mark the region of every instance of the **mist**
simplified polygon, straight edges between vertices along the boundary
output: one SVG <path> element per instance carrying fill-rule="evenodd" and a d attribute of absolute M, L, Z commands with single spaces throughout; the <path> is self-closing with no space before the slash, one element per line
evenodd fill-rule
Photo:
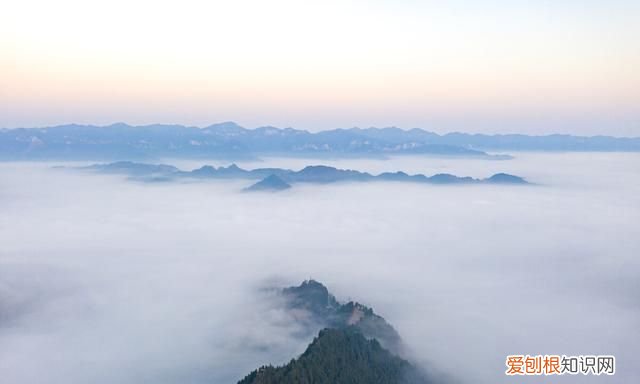
<path fill-rule="evenodd" d="M 447 172 L 462 176 L 486 177 L 501 171 L 525 177 L 533 186 L 460 185 L 456 186 L 415 185 L 403 183 L 295 184 L 293 189 L 274 194 L 239 193 L 247 181 L 140 183 L 125 178 L 51 168 L 62 163 L 0 163 L 0 375 L 6 383 L 234 383 L 259 365 L 284 363 L 303 351 L 310 341 L 295 337 L 297 325 L 265 287 L 296 285 L 308 277 L 321 281 L 341 300 L 353 299 L 371 306 L 397 329 L 412 352 L 412 359 L 465 383 L 514 382 L 504 375 L 507 354 L 616 355 L 616 376 L 587 376 L 519 377 L 517 382 L 639 382 L 640 374 L 635 367 L 640 339 L 640 225 L 640 155 L 625 153 L 518 153 L 512 161 L 439 158 L 401 157 L 385 160 L 322 160 L 324 164 L 370 172 L 399 171 L 428 174 Z M 296 169 L 319 161 L 277 158 L 237 164 L 246 168 L 273 166 Z M 219 162 L 167 160 L 185 170 Z"/>

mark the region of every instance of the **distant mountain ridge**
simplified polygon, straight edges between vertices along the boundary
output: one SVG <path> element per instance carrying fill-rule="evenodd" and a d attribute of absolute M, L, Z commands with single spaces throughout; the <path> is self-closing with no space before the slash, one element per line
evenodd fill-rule
<path fill-rule="evenodd" d="M 142 181 L 168 181 L 183 178 L 212 179 L 234 179 L 263 180 L 246 189 L 251 190 L 260 190 L 264 187 L 272 186 L 266 189 L 286 189 L 286 185 L 296 183 L 368 182 L 378 181 L 397 182 L 404 182 L 432 184 L 529 184 L 526 180 L 518 176 L 500 173 L 485 179 L 477 179 L 470 177 L 460 177 L 449 174 L 438 174 L 431 176 L 427 176 L 420 174 L 410 175 L 403 172 L 372 174 L 355 170 L 345 170 L 323 165 L 310 165 L 298 171 L 279 168 L 259 168 L 251 170 L 245 170 L 232 163 L 229 167 L 214 167 L 209 165 L 190 171 L 183 171 L 171 165 L 161 164 L 157 165 L 125 161 L 116 163 L 98 164 L 79 168 L 102 173 L 127 175 L 134 179 Z"/>
<path fill-rule="evenodd" d="M 167 157 L 251 158 L 268 155 L 295 156 L 379 156 L 413 154 L 452 156 L 464 156 L 505 159 L 505 155 L 491 156 L 484 151 L 489 150 L 594 151 L 640 151 L 640 138 L 620 138 L 604 136 L 585 137 L 566 135 L 531 136 L 523 135 L 496 135 L 453 133 L 441 135 L 416 128 L 408 130 L 396 128 L 365 128 L 337 129 L 313 133 L 291 128 L 261 127 L 254 129 L 246 129 L 232 122 L 225 122 L 201 128 L 191 126 L 158 124 L 141 126 L 132 126 L 122 123 L 105 126 L 81 125 L 74 124 L 40 128 L 0 129 L 0 160 L 40 159 L 149 159 Z"/>

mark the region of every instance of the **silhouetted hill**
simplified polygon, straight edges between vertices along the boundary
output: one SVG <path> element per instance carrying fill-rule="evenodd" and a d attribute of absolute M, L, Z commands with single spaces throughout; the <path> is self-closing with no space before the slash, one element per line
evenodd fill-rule
<path fill-rule="evenodd" d="M 323 329 L 300 357 L 281 367 L 265 366 L 252 372 L 239 382 L 239 384 L 416 384 L 425 384 L 429 382 L 422 373 L 407 361 L 394 355 L 382 347 L 375 339 L 369 340 L 357 329 L 348 327 L 341 329 Z"/>
<path fill-rule="evenodd" d="M 276 175 L 270 175 L 264 179 L 246 188 L 245 187 L 245 191 L 279 191 L 291 188 L 291 186 Z"/>
<path fill-rule="evenodd" d="M 527 183 L 523 178 L 516 176 L 508 174 L 503 173 L 499 173 L 492 176 L 486 180 L 486 181 L 490 183 L 501 184 L 525 184 Z"/>
<path fill-rule="evenodd" d="M 292 181 L 299 182 L 308 182 L 325 183 L 341 181 L 365 181 L 373 179 L 373 176 L 369 174 L 353 170 L 347 170 L 337 169 L 333 167 L 320 165 L 315 165 L 313 166 L 308 166 L 297 172 L 292 173 L 286 176 Z"/>

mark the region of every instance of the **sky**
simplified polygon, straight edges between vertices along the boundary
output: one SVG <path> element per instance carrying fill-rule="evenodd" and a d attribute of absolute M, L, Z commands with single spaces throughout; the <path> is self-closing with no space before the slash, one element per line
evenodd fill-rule
<path fill-rule="evenodd" d="M 325 283 L 340 301 L 356 300 L 372 307 L 396 328 L 412 352 L 411 361 L 460 380 L 460 384 L 514 383 L 504 374 L 506 354 L 616 355 L 616 376 L 564 376 L 546 381 L 540 377 L 521 378 L 520 383 L 638 383 L 637 356 L 640 332 L 639 280 L 640 155 L 636 153 L 522 153 L 510 161 L 403 157 L 387 160 L 355 159 L 331 161 L 330 165 L 372 172 L 395 171 L 429 174 L 440 172 L 483 177 L 502 171 L 524 176 L 536 186 L 436 186 L 396 183 L 300 185 L 278 194 L 237 193 L 251 182 L 240 180 L 140 184 L 119 176 L 53 169 L 51 163 L 0 163 L 0 351 L 0 375 L 6 383 L 160 383 L 165 384 L 234 383 L 255 368 L 267 363 L 280 364 L 301 353 L 312 339 L 295 337 L 300 330 L 287 311 L 262 288 L 295 285 L 310 277 Z M 303 160 L 266 159 L 262 162 L 240 162 L 240 166 L 304 166 Z M 203 165 L 191 160 L 176 164 L 185 170 Z"/>
<path fill-rule="evenodd" d="M 108 1 L 74 0 L 0 0 L 0 127 L 31 127 L 70 123 L 106 124 L 122 121 L 133 124 L 174 123 L 203 126 L 230 119 L 248 127 L 271 125 L 312 130 L 376 126 L 420 127 L 435 131 L 547 133 L 552 132 L 640 136 L 640 121 L 640 2 L 627 0 L 595 1 L 495 1 L 337 0 L 313 1 L 276 0 L 198 1 L 118 0 Z"/>

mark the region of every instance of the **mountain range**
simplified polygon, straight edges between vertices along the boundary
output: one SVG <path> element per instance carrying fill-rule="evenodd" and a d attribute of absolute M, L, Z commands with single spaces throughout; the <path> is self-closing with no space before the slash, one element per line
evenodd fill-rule
<path fill-rule="evenodd" d="M 621 138 L 605 136 L 586 137 L 566 135 L 531 136 L 511 134 L 507 135 L 496 135 L 453 133 L 441 135 L 418 128 L 407 130 L 396 128 L 365 128 L 337 129 L 312 133 L 307 131 L 290 128 L 262 127 L 254 129 L 246 129 L 232 122 L 225 122 L 201 128 L 189 126 L 160 124 L 137 126 L 120 123 L 107 126 L 79 125 L 75 124 L 38 128 L 0 129 L 0 160 L 88 159 L 92 160 L 153 159 L 172 157 L 177 158 L 199 157 L 204 158 L 244 159 L 270 155 L 285 156 L 382 156 L 412 154 L 447 156 L 466 156 L 496 159 L 508 159 L 508 155 L 490 155 L 485 151 L 514 151 L 525 150 L 548 151 L 640 151 L 640 138 Z"/>
<path fill-rule="evenodd" d="M 259 168 L 251 170 L 246 170 L 234 164 L 226 167 L 217 167 L 206 165 L 191 171 L 183 171 L 173 166 L 164 164 L 151 164 L 123 161 L 111 163 L 96 164 L 80 169 L 109 174 L 121 174 L 126 175 L 135 180 L 151 182 L 156 181 L 169 181 L 187 178 L 196 179 L 235 179 L 262 180 L 247 188 L 248 191 L 257 190 L 281 190 L 286 189 L 293 183 L 368 182 L 378 181 L 397 182 L 405 182 L 431 184 L 529 184 L 524 178 L 504 173 L 499 173 L 484 179 L 478 179 L 470 177 L 460 177 L 449 174 L 438 174 L 431 176 L 427 176 L 420 174 L 410 175 L 403 172 L 387 172 L 376 175 L 361 171 L 340 169 L 323 165 L 311 165 L 297 171 L 280 168 Z"/>

